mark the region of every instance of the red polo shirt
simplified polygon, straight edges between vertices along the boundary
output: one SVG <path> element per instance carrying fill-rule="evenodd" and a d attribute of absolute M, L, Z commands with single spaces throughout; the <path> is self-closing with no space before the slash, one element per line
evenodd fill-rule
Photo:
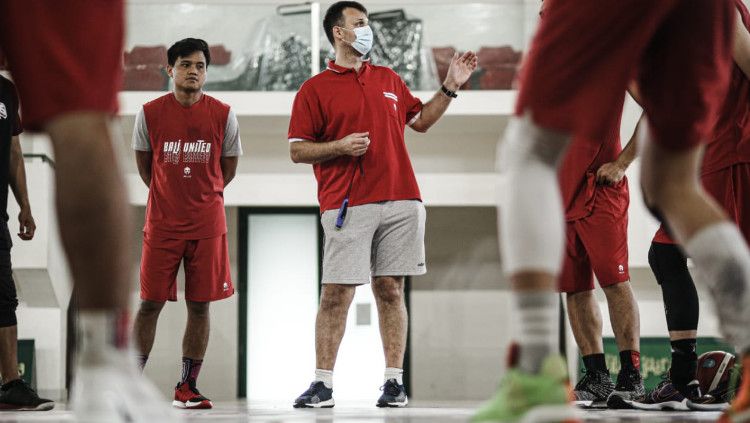
<path fill-rule="evenodd" d="M 386 201 L 421 199 L 419 190 L 404 140 L 404 127 L 416 120 L 422 108 L 421 100 L 413 96 L 400 77 L 389 68 L 364 63 L 358 73 L 353 69 L 340 67 L 331 61 L 326 70 L 306 81 L 297 94 L 293 106 L 288 136 L 290 142 L 304 141 L 327 142 L 341 139 L 353 133 L 369 132 L 370 143 L 367 153 L 360 158 L 341 156 L 313 166 L 318 185 L 318 198 L 322 211 L 339 208 L 348 191 L 351 182 L 350 206 Z"/>

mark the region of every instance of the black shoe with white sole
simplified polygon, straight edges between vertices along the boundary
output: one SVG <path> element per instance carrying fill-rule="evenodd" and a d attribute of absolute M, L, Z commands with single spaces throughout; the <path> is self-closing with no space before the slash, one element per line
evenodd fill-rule
<path fill-rule="evenodd" d="M 607 408 L 607 400 L 610 394 L 614 389 L 614 384 L 611 379 L 609 372 L 600 370 L 586 370 L 584 376 L 576 385 L 573 392 L 575 399 L 575 404 L 583 408 Z"/>
<path fill-rule="evenodd" d="M 40 398 L 34 390 L 26 382 L 21 379 L 17 379 L 8 383 L 3 386 L 2 392 L 0 392 L 0 410 L 29 411 L 46 411 L 54 408 L 54 403 L 52 400 Z"/>
<path fill-rule="evenodd" d="M 609 396 L 607 400 L 607 406 L 611 409 L 633 409 L 633 402 L 642 402 L 646 399 L 646 394 L 641 375 L 637 370 L 627 369 L 622 369 L 619 374 L 614 390 Z"/>
<path fill-rule="evenodd" d="M 403 385 L 399 385 L 396 379 L 388 379 L 381 389 L 383 393 L 377 402 L 376 406 L 383 408 L 398 408 L 407 406 L 408 402 L 405 386 Z"/>
<path fill-rule="evenodd" d="M 296 399 L 293 405 L 294 408 L 333 408 L 335 404 L 332 395 L 333 391 L 332 388 L 327 388 L 323 381 L 314 381 L 307 390 Z"/>

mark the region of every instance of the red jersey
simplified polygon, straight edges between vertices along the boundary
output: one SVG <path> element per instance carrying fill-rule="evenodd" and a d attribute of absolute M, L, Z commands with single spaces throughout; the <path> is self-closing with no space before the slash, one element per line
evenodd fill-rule
<path fill-rule="evenodd" d="M 172 92 L 143 105 L 142 114 L 137 118 L 133 145 L 136 150 L 152 151 L 151 179 L 144 232 L 166 238 L 183 239 L 203 239 L 219 236 L 227 232 L 223 198 L 223 175 L 220 164 L 221 157 L 226 149 L 224 145 L 227 132 L 230 106 L 204 94 L 198 102 L 189 107 L 181 106 Z"/>
<path fill-rule="evenodd" d="M 341 139 L 353 133 L 369 132 L 370 143 L 367 153 L 360 158 L 341 156 L 312 166 L 318 183 L 318 198 L 322 211 L 339 208 L 351 185 L 350 206 L 386 201 L 422 199 L 404 140 L 404 127 L 416 120 L 422 108 L 422 102 L 413 96 L 400 77 L 389 68 L 364 63 L 359 72 L 338 66 L 331 61 L 327 69 L 304 83 L 297 94 L 293 106 L 288 136 L 290 142 L 304 141 L 327 142 Z"/>
<path fill-rule="evenodd" d="M 621 119 L 619 117 L 614 124 L 608 128 L 607 134 L 603 139 L 594 141 L 579 136 L 573 138 L 564 158 L 558 174 L 562 197 L 566 215 L 566 221 L 571 221 L 586 217 L 592 212 L 594 193 L 596 186 L 596 171 L 604 164 L 615 161 L 622 150 L 619 137 L 620 123 Z M 627 193 L 627 183 L 622 183 L 618 185 L 623 191 L 624 201 L 628 202 Z"/>
<path fill-rule="evenodd" d="M 706 147 L 702 167 L 702 173 L 707 174 L 739 163 L 750 162 L 750 110 L 750 80 L 734 61 L 731 74 L 730 88 L 718 116 L 718 119 L 713 131 L 712 137 Z M 734 0 L 735 5 L 746 28 L 750 29 L 750 14 L 742 0 Z"/>

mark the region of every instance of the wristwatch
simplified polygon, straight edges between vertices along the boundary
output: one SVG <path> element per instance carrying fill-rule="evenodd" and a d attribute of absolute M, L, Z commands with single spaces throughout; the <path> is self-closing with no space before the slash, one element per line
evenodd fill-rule
<path fill-rule="evenodd" d="M 458 96 L 456 93 L 456 92 L 450 90 L 445 87 L 445 85 L 441 85 L 441 91 L 447 96 L 451 98 L 457 98 Z"/>

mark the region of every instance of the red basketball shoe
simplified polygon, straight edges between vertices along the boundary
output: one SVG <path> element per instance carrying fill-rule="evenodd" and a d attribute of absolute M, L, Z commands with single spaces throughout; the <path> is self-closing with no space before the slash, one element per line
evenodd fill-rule
<path fill-rule="evenodd" d="M 212 402 L 208 399 L 201 395 L 195 385 L 195 380 L 190 380 L 190 381 L 178 384 L 175 388 L 175 395 L 173 405 L 178 408 L 189 409 L 211 409 L 213 406 Z"/>

